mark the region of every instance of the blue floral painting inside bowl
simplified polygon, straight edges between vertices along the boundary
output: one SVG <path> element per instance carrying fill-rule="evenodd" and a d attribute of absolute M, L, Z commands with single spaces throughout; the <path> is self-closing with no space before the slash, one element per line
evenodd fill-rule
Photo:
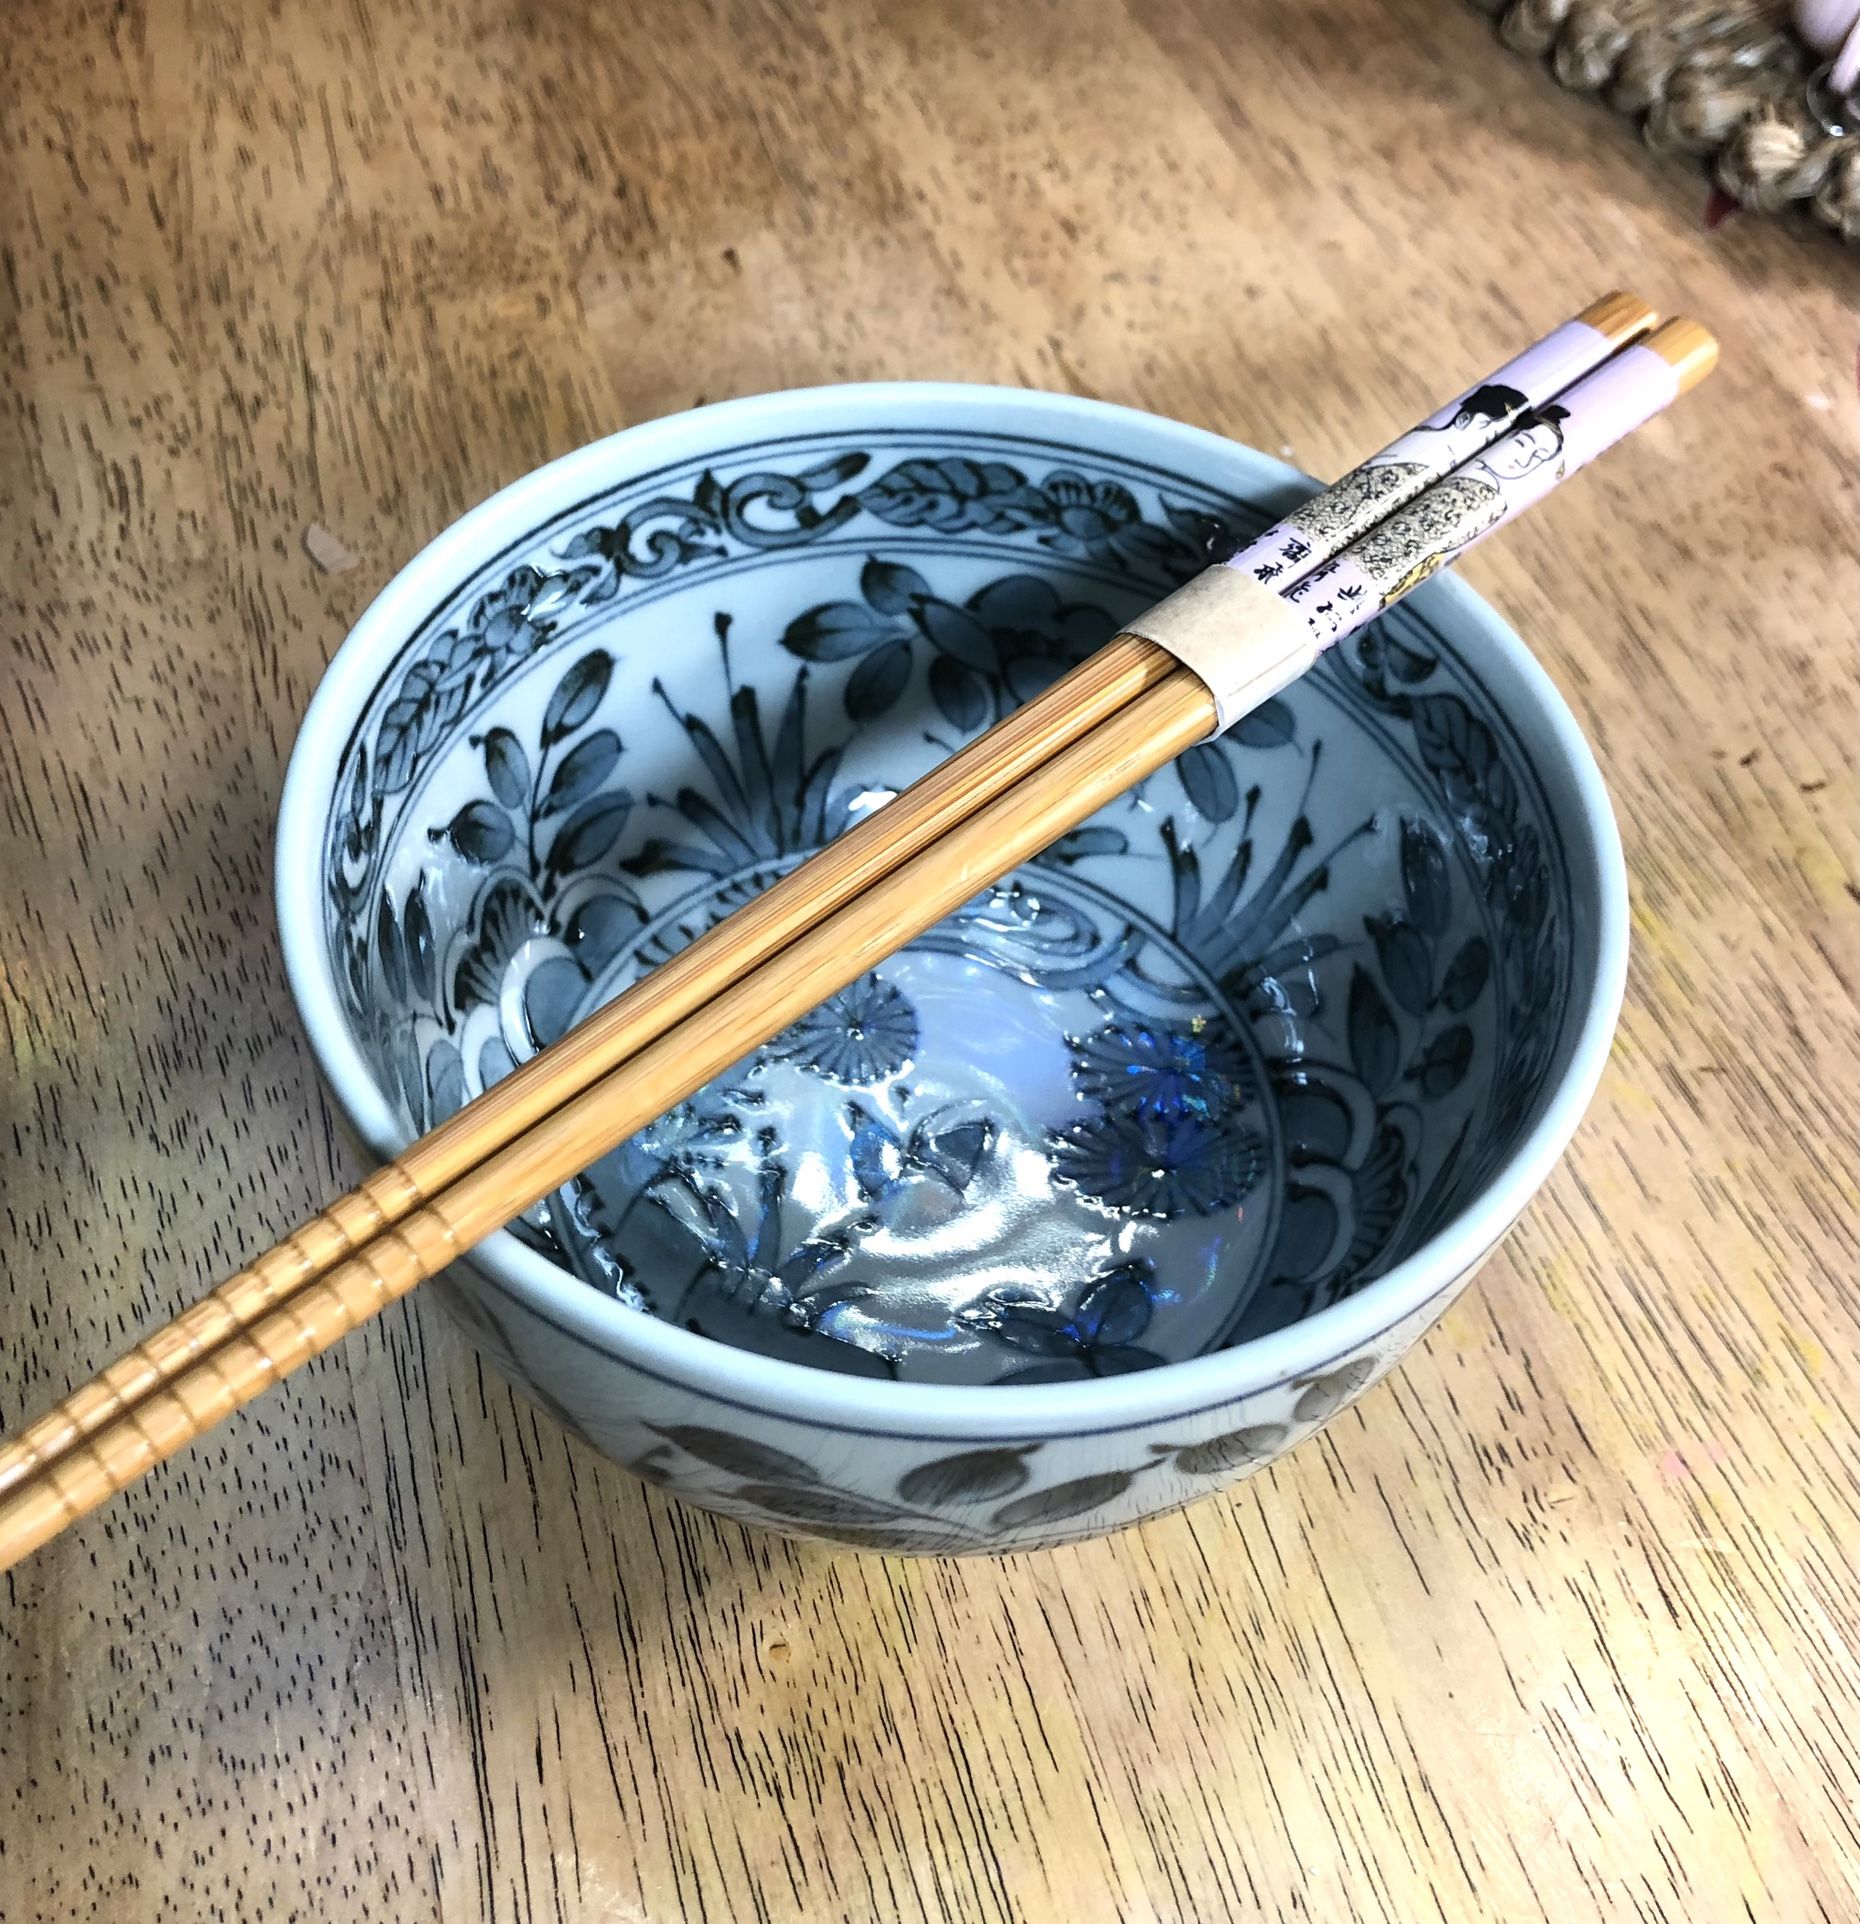
<path fill-rule="evenodd" d="M 1347 1296 L 1418 1248 L 1476 1193 L 1533 1122 L 1564 1047 L 1572 942 L 1569 869 L 1528 759 L 1470 665 L 1431 622 L 1424 593 L 1217 741 L 1195 748 L 729 1071 L 532 1213 L 519 1233 L 593 1289 L 720 1342 L 823 1369 L 928 1384 L 1036 1385 L 1126 1375 L 1278 1331 Z M 346 1020 L 410 1132 L 430 1127 L 1066 670 L 1271 510 L 1129 456 L 955 427 L 786 436 L 624 480 L 499 556 L 419 624 L 346 745 L 324 852 L 324 927 Z"/>

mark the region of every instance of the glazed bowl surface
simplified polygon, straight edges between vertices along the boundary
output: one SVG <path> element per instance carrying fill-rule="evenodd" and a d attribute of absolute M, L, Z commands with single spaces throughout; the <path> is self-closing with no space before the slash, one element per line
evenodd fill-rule
<path fill-rule="evenodd" d="M 1567 710 L 1517 638 L 1469 590 L 1435 581 L 1222 739 L 1189 752 L 552 1196 L 435 1287 L 483 1352 L 569 1430 L 680 1496 L 752 1522 L 871 1547 L 946 1552 L 1028 1547 L 1108 1530 L 1221 1487 L 1294 1445 L 1371 1384 L 1446 1307 L 1555 1163 L 1599 1077 L 1622 992 L 1627 912 L 1619 846 L 1600 778 Z M 1310 487 L 1281 464 L 1192 428 L 1073 397 L 917 384 L 804 391 L 724 404 L 626 431 L 526 477 L 445 532 L 382 592 L 335 659 L 303 725 L 279 820 L 277 897 L 290 980 L 325 1078 L 365 1154 L 385 1159 L 1092 650 L 1130 617 Z"/>

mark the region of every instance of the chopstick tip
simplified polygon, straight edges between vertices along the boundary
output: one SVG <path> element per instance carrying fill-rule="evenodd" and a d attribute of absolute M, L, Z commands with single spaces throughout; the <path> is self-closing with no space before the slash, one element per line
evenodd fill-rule
<path fill-rule="evenodd" d="M 1659 326 L 1643 344 L 1670 364 L 1678 376 L 1678 392 L 1683 394 L 1707 377 L 1717 365 L 1719 348 L 1715 337 L 1701 324 L 1686 317 L 1677 317 Z"/>
<path fill-rule="evenodd" d="M 1602 334 L 1616 347 L 1627 345 L 1646 335 L 1658 324 L 1660 317 L 1658 310 L 1634 294 L 1621 290 L 1611 290 L 1582 310 L 1577 319 Z"/>

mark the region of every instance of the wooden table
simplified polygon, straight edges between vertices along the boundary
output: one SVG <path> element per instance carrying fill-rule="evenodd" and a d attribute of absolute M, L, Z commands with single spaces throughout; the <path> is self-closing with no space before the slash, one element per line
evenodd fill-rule
<path fill-rule="evenodd" d="M 954 376 L 1079 390 L 1190 419 L 1330 473 L 1540 327 L 1619 280 L 1709 320 L 1726 349 L 1715 384 L 1466 569 L 1533 642 L 1582 717 L 1614 787 L 1634 878 L 1636 951 L 1617 1057 L 1574 1151 L 1506 1252 L 1390 1385 L 1242 1491 L 1110 1542 L 1002 1563 L 888 1562 L 794 1546 L 677 1507 L 567 1440 L 484 1371 L 429 1306 L 405 1306 L 5 1580 L 0 1596 L 0 1916 L 29 1919 L 1195 1920 L 1842 1920 L 1856 1915 L 1854 337 L 1850 256 L 1749 217 L 1701 232 L 1703 184 L 1501 52 L 1471 11 L 1423 0 L 1004 7 L 673 5 L 15 3 L 0 110 L 0 838 L 0 1422 L 30 1414 L 345 1182 L 281 973 L 266 876 L 273 812 L 296 719 L 352 617 L 413 550 L 496 485 L 604 431 L 708 397 L 847 377 Z M 357 561 L 332 573 L 305 552 L 315 526 Z"/>

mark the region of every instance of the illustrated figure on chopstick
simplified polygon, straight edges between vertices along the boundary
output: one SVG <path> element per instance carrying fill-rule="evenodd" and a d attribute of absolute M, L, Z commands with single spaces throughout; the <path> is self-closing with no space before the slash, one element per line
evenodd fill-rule
<path fill-rule="evenodd" d="M 1567 407 L 1552 401 L 1519 414 L 1511 432 L 1373 528 L 1332 561 L 1316 569 L 1285 593 L 1285 599 L 1317 622 L 1333 638 L 1360 619 L 1364 604 L 1385 608 L 1451 561 L 1465 548 L 1564 473 L 1563 422 L 1570 417 Z M 1548 477 L 1538 472 L 1555 463 Z"/>
<path fill-rule="evenodd" d="M 1408 498 L 1440 470 L 1438 464 L 1397 460 L 1364 464 L 1328 490 L 1285 516 L 1285 526 L 1303 533 L 1317 543 L 1329 546 L 1332 538 L 1364 525 L 1368 511 L 1386 512 L 1385 504 Z M 1529 397 L 1508 385 L 1488 383 L 1470 391 L 1454 407 L 1413 430 L 1406 439 L 1411 443 L 1427 432 L 1470 437 L 1475 444 L 1489 436 L 1492 425 L 1522 418 Z M 1268 583 L 1309 556 L 1310 547 L 1294 540 L 1284 544 L 1279 554 L 1251 569 L 1256 578 Z"/>
<path fill-rule="evenodd" d="M 1564 443 L 1561 423 L 1568 418 L 1568 410 L 1552 401 L 1520 417 L 1514 429 L 1479 458 L 1428 490 L 1420 499 L 1363 537 L 1351 550 L 1352 558 L 1380 591 L 1385 603 L 1407 593 L 1507 516 L 1516 484 L 1548 463 L 1556 463 L 1555 478 L 1561 478 Z"/>

